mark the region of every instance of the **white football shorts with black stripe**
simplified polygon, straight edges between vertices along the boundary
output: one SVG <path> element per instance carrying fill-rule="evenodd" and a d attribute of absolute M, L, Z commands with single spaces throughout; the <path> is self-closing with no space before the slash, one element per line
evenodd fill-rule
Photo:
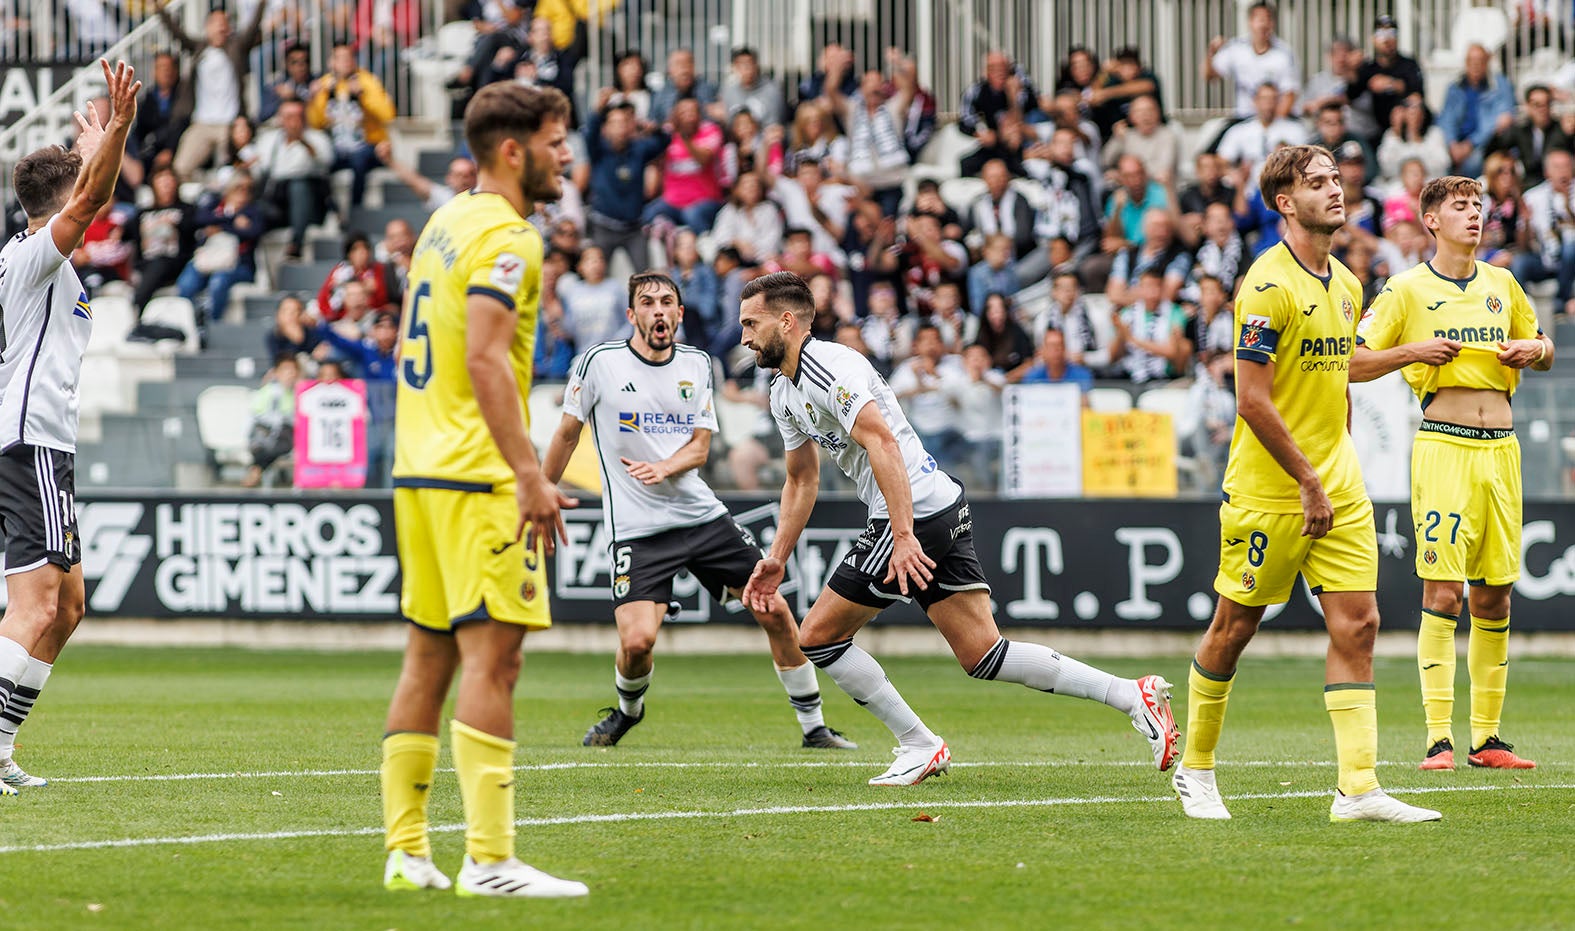
<path fill-rule="evenodd" d="M 3 533 L 5 549 L 4 572 L 7 576 L 53 564 L 67 571 L 81 562 L 82 555 L 74 499 L 74 455 L 68 452 L 19 443 L 0 455 L 0 529 Z"/>
<path fill-rule="evenodd" d="M 961 591 L 991 591 L 974 548 L 970 508 L 966 498 L 960 495 L 953 505 L 932 516 L 914 521 L 915 535 L 925 555 L 935 562 L 928 588 L 921 590 L 909 580 L 909 596 L 903 596 L 896 581 L 884 583 L 893 546 L 889 520 L 872 518 L 847 556 L 839 562 L 826 584 L 827 588 L 846 599 L 866 606 L 883 608 L 897 602 L 917 601 L 922 609 Z"/>

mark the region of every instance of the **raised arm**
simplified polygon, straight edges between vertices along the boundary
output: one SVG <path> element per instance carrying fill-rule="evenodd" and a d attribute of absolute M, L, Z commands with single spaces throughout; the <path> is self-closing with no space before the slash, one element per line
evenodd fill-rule
<path fill-rule="evenodd" d="M 137 113 L 137 96 L 142 86 L 135 78 L 135 70 L 121 60 L 112 71 L 107 60 L 100 59 L 107 86 L 106 93 L 111 109 L 107 125 L 100 125 L 96 107 L 88 107 L 88 118 L 78 111 L 75 116 L 81 131 L 77 144 L 84 161 L 74 188 L 65 205 L 51 224 L 51 236 L 60 255 L 70 255 L 99 211 L 111 200 L 121 168 L 127 138 Z"/>
<path fill-rule="evenodd" d="M 424 203 L 434 191 L 434 183 L 429 179 L 421 175 L 407 164 L 394 158 L 392 142 L 386 141 L 377 144 L 376 153 L 385 166 L 395 174 L 397 178 L 417 195 Z"/>
<path fill-rule="evenodd" d="M 527 433 L 519 385 L 509 355 L 518 322 L 515 310 L 493 296 L 473 294 L 466 299 L 466 367 L 480 411 L 496 446 L 515 475 L 515 492 L 519 514 L 516 540 L 529 524 L 531 537 L 525 543 L 533 549 L 539 540 L 548 556 L 554 552 L 556 539 L 567 539 L 560 508 L 578 503 L 559 493 L 555 483 L 546 478 Z"/>
<path fill-rule="evenodd" d="M 156 0 L 155 13 L 175 40 L 188 53 L 195 54 L 202 50 L 200 46 L 184 29 L 178 20 L 167 11 L 167 0 Z M 259 7 L 267 7 L 267 2 L 259 3 Z"/>

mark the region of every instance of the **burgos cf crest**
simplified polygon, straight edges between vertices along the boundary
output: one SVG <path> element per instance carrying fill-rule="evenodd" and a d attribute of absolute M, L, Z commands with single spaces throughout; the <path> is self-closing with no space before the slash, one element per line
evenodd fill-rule
<path fill-rule="evenodd" d="M 693 381 L 683 380 L 678 382 L 678 389 L 680 397 L 685 401 L 693 400 L 694 394 L 694 385 Z"/>
<path fill-rule="evenodd" d="M 1349 323 L 1353 321 L 1355 314 L 1354 304 L 1347 298 L 1342 298 L 1341 303 L 1341 308 L 1342 314 L 1346 322 Z"/>
<path fill-rule="evenodd" d="M 1485 303 L 1488 310 L 1492 313 L 1497 314 L 1501 312 L 1502 308 L 1502 301 L 1496 296 L 1489 295 L 1486 299 Z"/>

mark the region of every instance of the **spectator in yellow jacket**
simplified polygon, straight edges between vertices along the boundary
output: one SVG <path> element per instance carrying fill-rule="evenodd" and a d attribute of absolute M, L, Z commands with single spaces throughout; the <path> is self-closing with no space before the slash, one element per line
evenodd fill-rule
<path fill-rule="evenodd" d="M 576 23 L 582 20 L 589 21 L 593 4 L 590 0 L 537 0 L 532 16 L 546 19 L 551 23 L 554 46 L 561 50 L 574 44 Z M 592 29 L 599 27 L 604 19 L 619 6 L 619 0 L 597 0 L 594 4 L 599 21 L 592 23 L 588 22 L 588 27 Z"/>
<path fill-rule="evenodd" d="M 388 126 L 395 116 L 395 108 L 383 85 L 375 75 L 358 67 L 352 46 L 340 43 L 332 49 L 329 72 L 314 82 L 308 110 L 308 120 L 311 126 L 328 132 L 334 147 L 333 171 L 349 168 L 353 172 L 351 207 L 358 206 L 363 202 L 367 176 L 379 163 L 375 146 L 388 138 Z"/>

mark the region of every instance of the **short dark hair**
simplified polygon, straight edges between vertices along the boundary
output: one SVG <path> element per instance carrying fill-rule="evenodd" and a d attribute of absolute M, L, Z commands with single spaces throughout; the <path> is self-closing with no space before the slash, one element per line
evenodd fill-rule
<path fill-rule="evenodd" d="M 344 257 L 348 259 L 351 251 L 358 244 L 365 245 L 369 250 L 371 247 L 371 241 L 369 236 L 365 232 L 358 230 L 351 230 L 345 234 L 343 241 Z"/>
<path fill-rule="evenodd" d="M 791 312 L 801 320 L 807 321 L 813 317 L 815 310 L 814 298 L 806 282 L 794 272 L 782 271 L 758 277 L 746 284 L 741 293 L 741 300 L 748 300 L 758 295 L 763 295 L 767 306 L 774 312 Z"/>
<path fill-rule="evenodd" d="M 284 56 L 287 60 L 289 56 L 299 53 L 310 56 L 310 45 L 303 41 L 295 41 L 288 44 L 284 51 Z"/>
<path fill-rule="evenodd" d="M 925 322 L 920 324 L 914 329 L 913 341 L 917 342 L 920 335 L 928 332 L 932 332 L 936 335 L 937 339 L 941 339 L 940 329 L 935 323 Z"/>
<path fill-rule="evenodd" d="M 604 118 L 611 116 L 614 112 L 627 112 L 633 118 L 636 114 L 636 109 L 633 103 L 626 99 L 611 102 L 602 113 Z"/>
<path fill-rule="evenodd" d="M 1249 16 L 1254 12 L 1260 9 L 1265 10 L 1272 18 L 1277 19 L 1277 11 L 1275 6 L 1267 0 L 1258 0 L 1249 6 L 1248 11 Z"/>
<path fill-rule="evenodd" d="M 628 306 L 633 308 L 638 292 L 648 287 L 660 288 L 665 287 L 671 289 L 682 305 L 682 294 L 681 290 L 671 277 L 664 273 L 653 271 L 644 271 L 632 275 L 628 281 Z"/>
<path fill-rule="evenodd" d="M 801 227 L 789 227 L 783 231 L 783 241 L 800 236 L 808 236 L 812 237 L 812 233 L 809 229 Z"/>
<path fill-rule="evenodd" d="M 1533 93 L 1542 93 L 1551 96 L 1552 92 L 1548 85 L 1541 83 L 1535 83 L 1526 87 L 1524 91 L 1524 98 L 1528 101 Z"/>
<path fill-rule="evenodd" d="M 754 48 L 747 46 L 737 46 L 731 52 L 730 61 L 735 61 L 741 57 L 749 57 L 758 60 L 758 55 Z"/>
<path fill-rule="evenodd" d="M 299 367 L 299 361 L 296 355 L 292 352 L 282 352 L 273 359 L 273 368 L 283 364 L 291 364 Z"/>
<path fill-rule="evenodd" d="M 1140 280 L 1151 278 L 1163 280 L 1164 276 L 1164 270 L 1158 266 L 1150 266 L 1141 270 L 1137 277 Z"/>
<path fill-rule="evenodd" d="M 569 120 L 570 104 L 563 92 L 551 87 L 528 87 L 512 82 L 497 82 L 485 86 L 475 93 L 466 107 L 464 115 L 464 134 L 466 143 L 478 165 L 490 165 L 503 139 L 514 138 L 523 142 L 524 138 L 535 134 L 548 119 Z"/>
<path fill-rule="evenodd" d="M 1280 194 L 1288 194 L 1294 189 L 1297 178 L 1303 174 L 1312 160 L 1319 157 L 1327 157 L 1333 161 L 1334 157 L 1326 148 L 1316 145 L 1284 146 L 1275 150 L 1265 160 L 1259 176 L 1259 186 L 1264 206 L 1278 213 L 1277 198 Z"/>
<path fill-rule="evenodd" d="M 1338 114 L 1343 118 L 1345 105 L 1337 100 L 1329 100 L 1323 104 L 1318 108 L 1317 115 L 1321 117 L 1325 112 L 1334 112 Z"/>
<path fill-rule="evenodd" d="M 1429 180 L 1423 187 L 1419 195 L 1419 213 L 1423 215 L 1436 212 L 1445 201 L 1453 197 L 1482 197 L 1482 186 L 1477 179 L 1458 176 L 1446 176 Z"/>
<path fill-rule="evenodd" d="M 81 154 L 57 146 L 49 146 L 23 157 L 17 162 L 13 171 L 12 182 L 18 200 L 29 219 L 45 218 L 61 209 L 75 184 L 83 164 Z"/>

